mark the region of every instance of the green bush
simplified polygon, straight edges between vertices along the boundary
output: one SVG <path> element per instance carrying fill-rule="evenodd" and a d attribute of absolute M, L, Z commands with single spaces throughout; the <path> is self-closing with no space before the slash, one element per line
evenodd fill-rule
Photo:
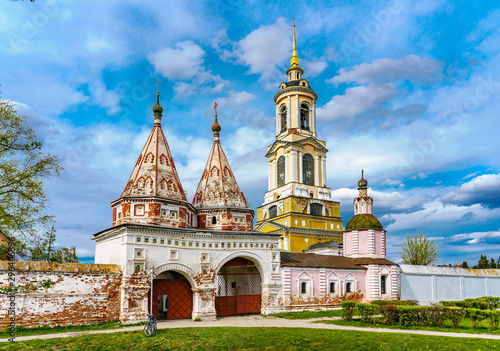
<path fill-rule="evenodd" d="M 468 308 L 468 314 L 471 319 L 472 324 L 472 328 L 475 329 L 477 328 L 480 322 L 484 320 L 487 316 L 484 312 L 483 310 L 470 308 L 469 310 Z"/>
<path fill-rule="evenodd" d="M 454 307 L 469 308 L 470 306 L 470 302 L 468 301 L 440 301 L 440 305 L 448 307 Z"/>
<path fill-rule="evenodd" d="M 402 305 L 416 305 L 418 304 L 416 300 L 375 300 L 370 302 L 372 303 L 370 304 L 380 305 L 378 306 L 391 305 L 395 306 Z"/>
<path fill-rule="evenodd" d="M 420 325 L 421 323 L 421 314 L 419 308 L 420 307 L 408 305 L 399 305 L 401 306 L 397 306 L 397 310 L 399 317 L 399 324 L 402 326 L 413 326 Z"/>
<path fill-rule="evenodd" d="M 448 319 L 450 319 L 454 329 L 457 329 L 460 323 L 462 322 L 466 315 L 467 311 L 466 309 L 459 307 L 449 307 L 447 308 L 446 309 L 446 315 Z"/>
<path fill-rule="evenodd" d="M 443 328 L 444 324 L 446 315 L 447 308 L 442 306 L 424 306 L 420 308 L 422 311 L 422 319 L 423 325 L 427 326 Z"/>
<path fill-rule="evenodd" d="M 493 311 L 487 310 L 489 311 L 482 311 L 485 316 L 489 319 L 490 325 L 492 331 L 496 331 L 498 328 L 498 327 L 500 320 L 500 311 Z"/>
<path fill-rule="evenodd" d="M 358 303 L 357 303 L 356 307 L 361 317 L 362 322 L 369 323 L 371 323 L 372 319 L 376 314 L 380 313 L 380 307 L 377 305 Z"/>
<path fill-rule="evenodd" d="M 355 311 L 357 302 L 353 301 L 344 301 L 341 303 L 342 311 L 342 316 L 345 321 L 351 321 Z"/>
<path fill-rule="evenodd" d="M 488 301 L 482 298 L 478 298 L 474 299 L 466 299 L 465 301 L 469 303 L 469 306 L 467 307 L 471 308 L 485 310 L 489 309 L 489 305 Z"/>
<path fill-rule="evenodd" d="M 390 325 L 395 324 L 399 322 L 399 315 L 397 309 L 397 307 L 393 305 L 381 305 L 380 308 L 382 314 L 384 318 L 383 323 L 387 325 Z"/>
<path fill-rule="evenodd" d="M 496 309 L 500 307 L 500 297 L 492 297 L 486 296 L 481 298 L 486 301 L 490 310 L 492 310 Z"/>

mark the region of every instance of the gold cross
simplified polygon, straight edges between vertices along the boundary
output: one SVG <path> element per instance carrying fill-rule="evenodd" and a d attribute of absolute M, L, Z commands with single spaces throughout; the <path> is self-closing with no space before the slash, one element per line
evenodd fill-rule
<path fill-rule="evenodd" d="M 213 107 L 215 111 L 215 115 L 217 116 L 217 106 L 218 106 L 217 102 L 215 102 L 214 107 Z"/>
<path fill-rule="evenodd" d="M 293 25 L 295 28 L 295 16 L 293 19 Z"/>
<path fill-rule="evenodd" d="M 157 92 L 159 92 L 159 79 L 158 77 L 157 84 Z"/>

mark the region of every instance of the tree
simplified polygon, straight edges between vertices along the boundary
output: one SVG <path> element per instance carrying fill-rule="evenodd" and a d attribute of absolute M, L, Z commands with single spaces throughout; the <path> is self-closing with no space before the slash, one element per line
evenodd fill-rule
<path fill-rule="evenodd" d="M 400 255 L 405 264 L 422 265 L 432 265 L 436 264 L 439 258 L 439 254 L 437 245 L 433 241 L 426 238 L 422 233 L 422 231 L 418 231 L 420 232 L 415 234 L 408 233 L 406 239 L 401 248 Z"/>
<path fill-rule="evenodd" d="M 462 268 L 469 268 L 467 261 L 463 261 L 462 266 Z"/>
<path fill-rule="evenodd" d="M 19 114 L 11 101 L 3 100 L 0 92 L 0 229 L 16 241 L 17 247 L 29 248 L 44 229 L 53 222 L 53 217 L 44 212 L 48 201 L 43 185 L 44 181 L 59 174 L 62 168 L 57 157 L 41 150 L 42 144 L 38 140 L 35 129 L 28 125 L 28 117 Z"/>
<path fill-rule="evenodd" d="M 473 266 L 473 269 L 486 269 L 490 268 L 490 262 L 487 257 L 486 255 L 481 255 L 479 260 L 477 264 Z"/>
<path fill-rule="evenodd" d="M 79 262 L 78 258 L 76 254 L 76 249 L 74 245 L 70 248 L 63 247 L 55 251 L 56 230 L 53 225 L 50 230 L 45 234 L 43 238 L 37 238 L 37 241 L 35 243 L 29 250 L 31 254 L 30 259 L 32 261 L 39 261 L 54 262 L 63 263 L 70 262 L 77 263 Z"/>
<path fill-rule="evenodd" d="M 490 261 L 490 268 L 497 268 L 497 265 L 493 257 L 492 257 Z"/>

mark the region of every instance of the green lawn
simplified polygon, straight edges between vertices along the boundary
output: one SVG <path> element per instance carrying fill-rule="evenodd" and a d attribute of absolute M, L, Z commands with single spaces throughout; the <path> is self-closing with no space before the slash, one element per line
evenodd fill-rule
<path fill-rule="evenodd" d="M 303 319 L 318 318 L 325 317 L 342 316 L 342 309 L 336 310 L 314 311 L 289 312 L 279 313 L 270 315 L 270 316 L 288 319 Z"/>
<path fill-rule="evenodd" d="M 115 329 L 132 326 L 138 324 L 128 325 L 123 325 L 118 321 L 114 321 L 110 322 L 102 322 L 97 324 L 87 325 L 68 326 L 54 327 L 48 327 L 26 328 L 16 328 L 16 336 L 18 337 L 22 336 L 35 335 L 51 334 L 69 332 L 76 332 L 81 331 L 96 330 Z M 9 329 L 7 329 L 0 333 L 0 338 L 10 338 Z"/>
<path fill-rule="evenodd" d="M 478 334 L 489 334 L 500 335 L 500 330 L 495 331 L 491 331 L 487 320 L 483 320 L 480 324 L 477 329 L 472 329 L 472 324 L 470 318 L 465 318 L 460 324 L 458 328 L 454 329 L 450 321 L 446 319 L 443 328 L 414 326 L 409 327 L 405 327 L 397 325 L 386 325 L 380 322 L 375 319 L 374 323 L 365 323 L 358 319 L 354 319 L 348 323 L 342 319 L 340 320 L 331 320 L 317 321 L 317 323 L 333 324 L 346 326 L 365 327 L 370 327 L 394 329 L 411 330 L 428 330 L 446 332 L 471 333 Z"/>
<path fill-rule="evenodd" d="M 41 340 L 0 344 L 0 350 L 133 350 L 267 350 L 346 350 L 450 350 L 457 351 L 464 350 L 468 351 L 477 350 L 500 350 L 500 340 L 442 337 L 385 333 L 379 333 L 352 331 L 325 330 L 298 328 L 237 328 L 222 327 L 218 328 L 195 328 L 161 329 L 154 337 L 145 337 L 141 331 L 90 335 L 68 338 Z"/>

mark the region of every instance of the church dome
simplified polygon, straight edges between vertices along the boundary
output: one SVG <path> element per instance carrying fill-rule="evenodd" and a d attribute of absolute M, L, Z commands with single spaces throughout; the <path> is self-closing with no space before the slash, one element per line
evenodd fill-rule
<path fill-rule="evenodd" d="M 373 229 L 383 230 L 382 224 L 380 222 L 376 217 L 371 214 L 358 214 L 351 218 L 346 225 L 345 230 L 346 231 L 356 230 Z"/>
<path fill-rule="evenodd" d="M 359 188 L 366 187 L 367 187 L 368 183 L 366 179 L 365 180 L 363 175 L 364 171 L 362 171 L 362 172 L 362 176 L 360 180 L 358 182 L 358 186 Z"/>

